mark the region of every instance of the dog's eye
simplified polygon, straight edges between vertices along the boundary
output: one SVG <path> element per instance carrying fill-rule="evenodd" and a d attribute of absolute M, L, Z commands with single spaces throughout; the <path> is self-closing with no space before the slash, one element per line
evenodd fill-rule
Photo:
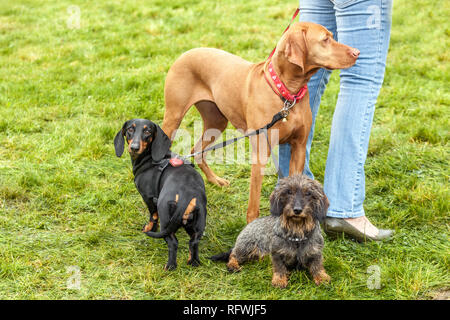
<path fill-rule="evenodd" d="M 152 132 L 148 129 L 146 129 L 143 131 L 145 135 L 150 135 L 151 133 Z"/>
<path fill-rule="evenodd" d="M 313 194 L 309 191 L 308 191 L 303 194 L 306 196 L 310 196 Z"/>
<path fill-rule="evenodd" d="M 129 133 L 133 133 L 134 132 L 134 128 L 132 127 L 131 127 L 127 129 L 128 134 Z"/>
<path fill-rule="evenodd" d="M 287 193 L 287 194 L 291 195 L 292 194 L 292 190 L 289 190 L 288 188 Z"/>

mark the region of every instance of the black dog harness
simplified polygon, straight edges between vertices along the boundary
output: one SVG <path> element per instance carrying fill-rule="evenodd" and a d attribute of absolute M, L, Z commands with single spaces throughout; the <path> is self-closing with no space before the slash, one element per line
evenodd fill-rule
<path fill-rule="evenodd" d="M 165 169 L 170 165 L 173 167 L 177 167 L 185 164 L 185 161 L 176 157 L 162 159 L 160 162 L 156 163 L 152 161 L 145 161 L 137 166 L 133 168 L 134 180 L 136 186 L 139 191 L 136 180 L 140 174 L 149 170 L 153 170 L 152 181 L 150 188 L 150 192 L 146 196 L 152 198 L 153 205 L 157 206 L 160 190 L 160 183 L 161 177 Z M 189 161 L 186 163 L 192 165 Z"/>
<path fill-rule="evenodd" d="M 160 191 L 160 182 L 162 174 L 169 164 L 169 159 L 164 159 L 158 163 L 154 163 L 150 161 L 146 161 L 141 165 L 136 168 L 133 168 L 134 181 L 137 188 L 136 180 L 140 174 L 146 171 L 150 170 L 154 170 L 152 182 L 150 186 L 151 190 L 149 194 L 152 199 L 153 203 L 156 207 Z"/>

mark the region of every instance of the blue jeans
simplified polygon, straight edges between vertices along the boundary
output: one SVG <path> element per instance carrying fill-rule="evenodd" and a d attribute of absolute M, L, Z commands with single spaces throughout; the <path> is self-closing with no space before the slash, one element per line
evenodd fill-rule
<path fill-rule="evenodd" d="M 352 218 L 364 215 L 363 202 L 365 198 L 365 180 L 364 165 L 367 155 L 370 134 L 376 102 L 383 80 L 390 35 L 392 6 L 392 0 L 300 0 L 300 21 L 307 21 L 321 24 L 334 34 L 335 40 L 360 50 L 360 55 L 355 65 L 350 68 L 340 71 L 340 89 L 333 117 L 328 154 L 324 178 L 324 190 L 331 203 L 326 216 L 341 218 Z M 307 144 L 304 174 L 314 178 L 309 166 L 309 161 L 315 121 L 322 95 L 329 80 L 331 71 L 320 69 L 310 80 L 308 84 L 313 121 Z M 279 150 L 279 161 L 281 171 L 286 177 L 289 173 L 290 145 L 282 144 Z"/>

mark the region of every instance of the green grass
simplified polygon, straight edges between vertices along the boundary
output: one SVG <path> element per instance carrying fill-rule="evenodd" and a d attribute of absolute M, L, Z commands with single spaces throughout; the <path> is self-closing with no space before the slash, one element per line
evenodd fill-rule
<path fill-rule="evenodd" d="M 147 220 L 146 208 L 133 183 L 129 158 L 115 158 L 112 140 L 124 121 L 136 117 L 148 118 L 161 123 L 164 111 L 163 90 L 165 75 L 173 61 L 183 52 L 193 47 L 204 46 L 221 48 L 255 62 L 263 60 L 273 48 L 296 6 L 297 1 L 197 1 L 189 0 L 161 1 L 27 1 L 19 0 L 0 3 L 0 299 L 378 299 L 426 299 L 450 288 L 449 265 L 449 84 L 449 2 L 395 0 L 391 42 L 384 85 L 378 100 L 366 167 L 367 198 L 365 205 L 368 217 L 378 226 L 396 229 L 396 236 L 388 242 L 360 244 L 344 239 L 332 240 L 327 237 L 324 252 L 326 269 L 333 279 L 329 285 L 316 287 L 305 272 L 293 272 L 288 289 L 282 290 L 271 287 L 271 265 L 269 259 L 246 265 L 240 274 L 228 274 L 223 264 L 212 263 L 207 257 L 230 247 L 244 225 L 249 185 L 249 165 L 213 165 L 217 172 L 231 181 L 229 189 L 207 185 L 208 215 L 206 234 L 201 243 L 201 267 L 194 269 L 186 265 L 188 237 L 180 230 L 179 267 L 173 272 L 162 271 L 167 257 L 166 243 L 143 236 L 139 229 Z M 312 153 L 312 170 L 322 182 L 332 116 L 338 92 L 339 76 L 335 71 L 323 98 Z M 261 205 L 263 215 L 268 214 L 268 199 L 277 179 L 272 174 L 264 179 Z M 367 267 L 378 265 L 381 271 L 381 289 L 367 289 Z M 68 7 L 75 4 L 81 8 L 81 26 L 76 30 L 67 28 Z M 81 269 L 81 290 L 67 289 L 70 265 Z M 191 131 L 198 114 L 192 109 L 181 126 Z"/>

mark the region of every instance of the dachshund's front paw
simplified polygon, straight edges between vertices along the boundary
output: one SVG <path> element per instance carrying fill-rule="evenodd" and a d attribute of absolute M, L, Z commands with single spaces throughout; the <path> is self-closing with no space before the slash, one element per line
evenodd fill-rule
<path fill-rule="evenodd" d="M 177 268 L 177 264 L 169 264 L 169 263 L 165 265 L 164 270 L 167 271 L 172 271 L 176 269 Z"/>
<path fill-rule="evenodd" d="M 274 287 L 285 288 L 287 287 L 288 283 L 288 279 L 287 275 L 277 274 L 279 273 L 274 273 L 273 276 L 272 280 L 272 284 Z"/>
<path fill-rule="evenodd" d="M 316 285 L 319 285 L 323 283 L 329 283 L 331 279 L 329 275 L 324 271 L 326 270 L 323 270 L 318 273 L 318 274 L 313 277 L 313 279 Z"/>
<path fill-rule="evenodd" d="M 201 265 L 200 261 L 195 259 L 191 259 L 187 261 L 187 264 L 192 266 L 193 267 L 197 267 Z"/>

